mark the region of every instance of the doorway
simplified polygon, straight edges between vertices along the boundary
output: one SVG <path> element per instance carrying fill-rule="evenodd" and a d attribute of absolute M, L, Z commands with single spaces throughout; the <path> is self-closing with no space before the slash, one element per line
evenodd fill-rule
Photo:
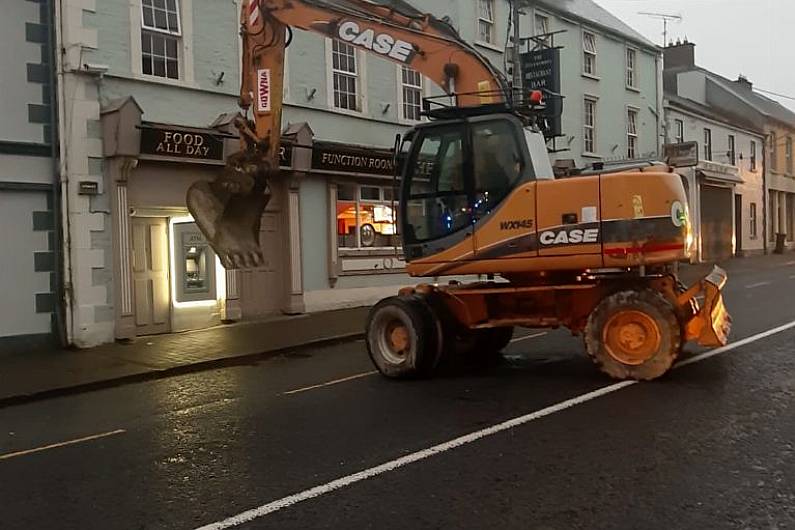
<path fill-rule="evenodd" d="M 743 215 L 743 208 L 742 195 L 736 193 L 734 197 L 735 203 L 734 209 L 735 215 L 735 256 L 743 256 Z"/>
<path fill-rule="evenodd" d="M 168 227 L 168 218 L 152 217 L 133 217 L 132 222 L 132 253 L 136 332 L 137 336 L 170 333 L 170 309 Z"/>

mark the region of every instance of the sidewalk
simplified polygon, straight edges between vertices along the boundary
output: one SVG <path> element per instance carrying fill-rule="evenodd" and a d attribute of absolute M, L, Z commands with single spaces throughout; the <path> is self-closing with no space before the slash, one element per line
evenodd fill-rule
<path fill-rule="evenodd" d="M 365 319 L 369 308 L 357 308 L 291 317 L 281 316 L 266 321 L 220 326 L 205 330 L 140 338 L 128 343 L 113 343 L 86 350 L 22 351 L 0 355 L 0 407 L 61 395 L 87 391 L 203 370 L 219 366 L 248 362 L 295 348 L 353 339 L 362 336 Z"/>

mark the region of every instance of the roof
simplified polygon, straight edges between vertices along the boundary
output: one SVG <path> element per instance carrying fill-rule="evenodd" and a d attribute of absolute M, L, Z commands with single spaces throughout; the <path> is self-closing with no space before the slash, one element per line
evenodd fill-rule
<path fill-rule="evenodd" d="M 538 4 L 552 11 L 571 15 L 586 23 L 596 25 L 648 47 L 657 48 L 659 47 L 617 17 L 592 0 L 536 0 L 532 2 L 524 0 L 525 4 Z"/>
<path fill-rule="evenodd" d="M 667 96 L 668 92 L 678 93 L 678 74 L 688 72 L 701 72 L 711 81 L 752 107 L 764 116 L 795 128 L 795 113 L 779 103 L 751 89 L 744 87 L 736 82 L 701 67 L 694 67 L 679 67 L 664 70 L 664 88 Z"/>
<path fill-rule="evenodd" d="M 728 126 L 742 129 L 749 132 L 763 136 L 764 132 L 757 127 L 750 121 L 740 116 L 722 109 L 717 108 L 702 104 L 690 99 L 676 95 L 666 93 L 665 97 L 666 101 L 670 106 L 694 113 L 705 118 L 720 122 Z"/>

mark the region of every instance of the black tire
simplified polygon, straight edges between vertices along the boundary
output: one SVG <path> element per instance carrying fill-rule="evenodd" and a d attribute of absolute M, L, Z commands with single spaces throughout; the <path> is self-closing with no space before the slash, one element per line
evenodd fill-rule
<path fill-rule="evenodd" d="M 675 362 L 681 350 L 682 332 L 676 310 L 670 302 L 658 292 L 650 289 L 623 291 L 612 294 L 603 299 L 590 315 L 585 331 L 585 344 L 588 354 L 603 372 L 616 379 L 653 380 L 667 373 Z"/>
<path fill-rule="evenodd" d="M 514 327 L 500 327 L 498 328 L 488 328 L 469 330 L 456 338 L 454 347 L 455 353 L 466 357 L 479 358 L 491 358 L 500 356 L 502 350 L 509 344 L 513 337 Z"/>
<path fill-rule="evenodd" d="M 389 378 L 403 378 L 427 376 L 432 374 L 439 362 L 442 351 L 442 335 L 441 326 L 438 319 L 429 305 L 418 296 L 399 297 L 395 296 L 382 300 L 371 309 L 366 326 L 366 343 L 369 356 L 380 373 Z"/>

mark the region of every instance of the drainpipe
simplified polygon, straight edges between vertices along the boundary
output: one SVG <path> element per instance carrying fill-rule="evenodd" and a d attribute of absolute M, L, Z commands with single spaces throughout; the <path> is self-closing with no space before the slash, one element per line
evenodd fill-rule
<path fill-rule="evenodd" d="M 763 190 L 762 213 L 763 211 L 763 244 L 764 254 L 767 255 L 769 250 L 768 246 L 769 242 L 768 230 L 773 228 L 768 226 L 769 216 L 768 210 L 769 198 L 769 194 L 767 176 L 767 155 L 769 136 L 768 134 L 764 134 L 763 145 L 761 146 L 762 156 L 762 168 Z"/>
<path fill-rule="evenodd" d="M 60 200 L 60 209 L 63 239 L 62 263 L 63 269 L 62 280 L 63 296 L 62 300 L 64 337 L 66 345 L 72 344 L 74 336 L 73 291 L 73 278 L 71 248 L 71 236 L 69 199 L 68 156 L 67 145 L 66 102 L 64 80 L 64 59 L 65 51 L 63 43 L 64 31 L 63 10 L 64 12 L 63 0 L 54 0 L 54 17 L 53 24 L 55 36 L 55 45 L 54 50 L 57 98 L 58 162 L 57 172 Z"/>
<path fill-rule="evenodd" d="M 658 158 L 661 160 L 664 154 L 663 149 L 664 137 L 667 133 L 665 129 L 664 87 L 663 76 L 663 71 L 664 65 L 662 52 L 658 52 L 655 57 L 656 83 L 656 87 L 657 113 L 656 117 L 657 123 L 657 148 Z"/>

